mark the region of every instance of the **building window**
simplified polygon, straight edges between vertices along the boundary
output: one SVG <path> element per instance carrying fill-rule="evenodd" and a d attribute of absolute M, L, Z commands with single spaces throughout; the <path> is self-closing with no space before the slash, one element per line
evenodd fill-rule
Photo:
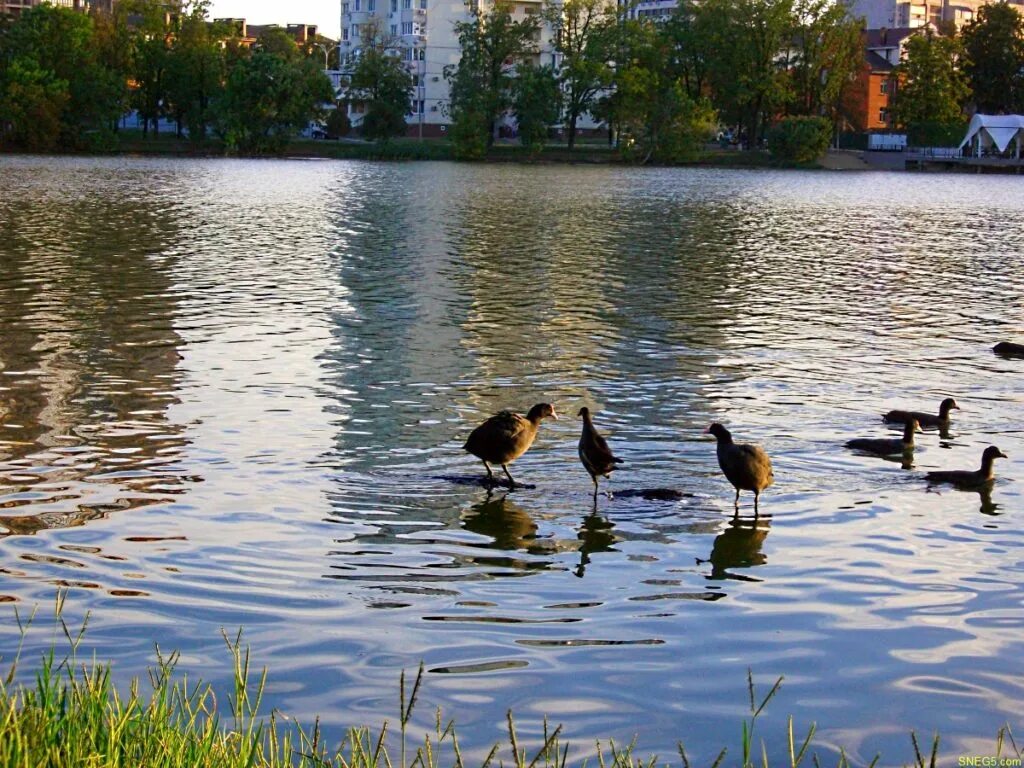
<path fill-rule="evenodd" d="M 397 0 L 391 0 L 390 5 L 390 9 L 392 13 L 393 13 L 397 12 L 398 7 L 397 6 Z"/>
<path fill-rule="evenodd" d="M 413 34 L 413 24 L 410 20 L 410 22 L 402 22 L 402 34 L 404 35 Z"/>
<path fill-rule="evenodd" d="M 411 9 L 412 5 L 412 0 L 403 0 L 403 9 Z"/>
<path fill-rule="evenodd" d="M 350 10 L 350 7 L 348 2 L 344 2 L 342 5 L 342 10 L 343 14 L 349 14 Z"/>
<path fill-rule="evenodd" d="M 349 32 L 348 28 L 344 28 L 342 31 L 342 40 L 347 42 L 349 39 Z"/>
<path fill-rule="evenodd" d="M 889 117 L 888 110 L 883 108 L 879 112 L 879 121 L 886 124 L 888 123 Z"/>
<path fill-rule="evenodd" d="M 369 12 L 375 12 L 376 0 L 367 0 L 367 8 Z"/>
<path fill-rule="evenodd" d="M 428 0 L 419 0 L 419 8 L 422 10 L 427 10 L 428 4 Z"/>
<path fill-rule="evenodd" d="M 355 40 L 360 40 L 360 25 L 354 23 L 351 27 L 350 39 Z"/>
<path fill-rule="evenodd" d="M 361 10 L 361 0 L 354 0 L 354 10 L 357 12 Z"/>
<path fill-rule="evenodd" d="M 398 34 L 398 25 L 396 24 L 391 24 L 390 27 L 390 32 L 391 36 L 397 36 Z"/>
<path fill-rule="evenodd" d="M 889 83 L 888 79 L 882 79 L 880 85 L 880 94 L 888 94 L 888 89 Z"/>

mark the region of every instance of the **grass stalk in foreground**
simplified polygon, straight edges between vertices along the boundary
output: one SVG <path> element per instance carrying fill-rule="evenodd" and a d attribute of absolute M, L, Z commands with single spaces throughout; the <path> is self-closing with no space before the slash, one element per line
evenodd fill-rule
<path fill-rule="evenodd" d="M 0 764 L 6 768 L 67 768 L 83 766 L 107 768 L 466 768 L 453 721 L 443 722 L 440 709 L 436 710 L 433 732 L 425 734 L 411 755 L 408 745 L 410 724 L 425 675 L 422 663 L 407 695 L 406 676 L 402 672 L 399 689 L 399 763 L 392 762 L 387 721 L 376 732 L 366 727 L 351 727 L 336 747 L 328 747 L 318 721 L 308 729 L 275 711 L 261 714 L 268 671 L 253 674 L 249 650 L 242 645 L 241 633 L 223 636 L 233 664 L 234 690 L 227 698 L 228 718 L 222 719 L 216 696 L 210 685 L 176 674 L 177 652 L 166 655 L 157 647 L 157 664 L 148 671 L 149 693 L 143 693 L 138 677 L 132 680 L 126 692 L 119 692 L 112 682 L 110 665 L 97 662 L 80 663 L 77 655 L 89 618 L 74 632 L 62 618 L 64 593 L 58 594 L 54 639 L 31 683 L 15 682 L 22 650 L 35 610 L 26 620 L 15 610 L 21 637 L 6 676 L 0 682 Z M 542 744 L 533 752 L 521 744 L 511 710 L 507 713 L 509 768 L 568 768 L 570 745 L 559 726 L 552 729 L 545 718 Z M 757 696 L 752 674 L 748 671 L 750 716 L 741 723 L 739 761 L 727 762 L 728 749 L 723 748 L 709 768 L 770 768 L 766 742 L 755 743 L 755 725 L 769 702 L 779 693 L 781 676 L 762 699 Z M 580 761 L 579 768 L 596 761 L 597 768 L 658 768 L 657 757 L 637 758 L 635 738 L 625 746 L 598 741 L 590 758 Z M 783 765 L 822 767 L 818 754 L 809 750 L 817 727 L 813 723 L 801 739 L 796 736 L 792 717 L 788 718 L 788 748 Z M 928 753 L 922 753 L 916 734 L 911 733 L 914 768 L 934 768 L 938 763 L 939 738 L 936 733 Z M 1008 725 L 999 729 L 994 747 L 994 755 L 1022 756 Z M 497 742 L 477 768 L 505 768 L 504 749 Z M 682 768 L 692 767 L 682 742 L 677 747 Z M 55 650 L 62 634 L 69 651 L 59 661 Z M 840 768 L 851 766 L 842 750 L 835 764 Z M 875 768 L 881 759 L 877 755 L 868 767 Z"/>

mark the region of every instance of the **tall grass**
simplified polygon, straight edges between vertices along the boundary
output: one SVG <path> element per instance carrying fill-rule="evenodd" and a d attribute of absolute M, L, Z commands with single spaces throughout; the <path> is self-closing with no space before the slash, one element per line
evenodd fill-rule
<path fill-rule="evenodd" d="M 398 763 L 393 763 L 388 721 L 377 729 L 350 727 L 337 745 L 329 746 L 317 720 L 307 728 L 276 711 L 262 713 L 267 670 L 255 673 L 240 634 L 223 636 L 233 671 L 233 690 L 221 708 L 211 686 L 176 673 L 179 654 L 157 651 L 157 664 L 148 671 L 148 693 L 136 677 L 122 693 L 112 683 L 110 664 L 79 661 L 79 650 L 89 618 L 75 631 L 63 620 L 64 594 L 57 594 L 54 640 L 30 683 L 17 681 L 24 642 L 36 612 L 25 618 L 15 610 L 21 640 L 0 683 L 0 766 L 7 768 L 285 768 L 467 768 L 453 721 L 444 721 L 440 709 L 436 710 L 433 729 L 410 747 L 410 723 L 425 678 L 422 663 L 409 685 L 403 672 L 399 682 Z M 511 710 L 507 715 L 508 744 L 496 743 L 477 768 L 569 768 L 570 744 L 563 737 L 562 727 L 543 722 L 543 740 L 534 750 L 521 743 Z M 757 695 L 752 675 L 748 672 L 750 715 L 741 722 L 738 759 L 727 762 L 729 751 L 723 747 L 710 767 L 770 768 L 766 742 L 754 740 L 758 719 L 781 688 L 781 676 L 762 698 Z M 635 739 L 622 747 L 611 739 L 597 742 L 590 758 L 579 761 L 580 768 L 596 762 L 596 768 L 657 768 L 657 757 L 638 758 Z M 792 717 L 788 720 L 788 753 L 783 764 L 793 768 L 806 764 L 821 768 L 821 760 L 809 749 L 817 728 L 813 723 L 802 737 L 795 735 Z M 927 753 L 922 753 L 916 734 L 911 734 L 914 768 L 934 768 L 938 761 L 939 739 L 936 734 Z M 1022 756 L 1008 725 L 998 731 L 994 754 Z M 681 742 L 677 750 L 683 768 L 692 766 Z M 849 759 L 840 751 L 837 768 L 849 768 Z M 58 659 L 57 642 L 67 643 L 67 652 Z"/>

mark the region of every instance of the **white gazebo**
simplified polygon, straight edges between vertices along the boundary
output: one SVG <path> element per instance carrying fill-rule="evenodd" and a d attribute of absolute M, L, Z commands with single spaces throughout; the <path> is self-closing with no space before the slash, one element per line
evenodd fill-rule
<path fill-rule="evenodd" d="M 975 114 L 971 119 L 967 133 L 960 145 L 960 149 L 970 145 L 970 154 L 981 158 L 983 150 L 995 147 L 1001 155 L 1014 142 L 1014 159 L 1020 159 L 1022 145 L 1024 138 L 1024 115 L 991 115 Z"/>

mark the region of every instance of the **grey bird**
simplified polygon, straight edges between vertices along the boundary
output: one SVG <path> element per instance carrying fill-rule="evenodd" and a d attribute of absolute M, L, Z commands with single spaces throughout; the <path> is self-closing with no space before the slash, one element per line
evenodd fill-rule
<path fill-rule="evenodd" d="M 773 484 L 774 479 L 771 461 L 767 453 L 760 446 L 748 444 L 735 444 L 729 431 L 719 423 L 712 423 L 704 432 L 714 435 L 717 441 L 717 456 L 720 467 L 723 473 L 736 490 L 735 504 L 738 508 L 740 490 L 753 490 L 755 497 L 755 515 L 758 509 L 759 493 Z"/>
<path fill-rule="evenodd" d="M 593 424 L 590 412 L 586 406 L 579 410 L 578 415 L 582 420 L 582 431 L 578 446 L 578 451 L 581 462 L 591 477 L 594 485 L 594 497 L 595 503 L 598 491 L 598 476 L 609 478 L 611 473 L 623 460 L 614 456 L 606 441 L 597 431 Z"/>
<path fill-rule="evenodd" d="M 883 420 L 890 423 L 905 423 L 909 417 L 916 419 L 922 428 L 945 428 L 949 426 L 950 418 L 950 411 L 954 409 L 961 410 L 954 398 L 946 398 L 941 402 L 938 415 L 924 412 L 898 410 L 892 410 L 883 415 Z"/>
<path fill-rule="evenodd" d="M 929 483 L 949 483 L 965 489 L 977 489 L 989 485 L 994 479 L 994 462 L 996 458 L 1008 458 L 997 446 L 990 446 L 983 451 L 981 467 L 979 470 L 934 471 L 926 473 L 926 478 Z"/>

